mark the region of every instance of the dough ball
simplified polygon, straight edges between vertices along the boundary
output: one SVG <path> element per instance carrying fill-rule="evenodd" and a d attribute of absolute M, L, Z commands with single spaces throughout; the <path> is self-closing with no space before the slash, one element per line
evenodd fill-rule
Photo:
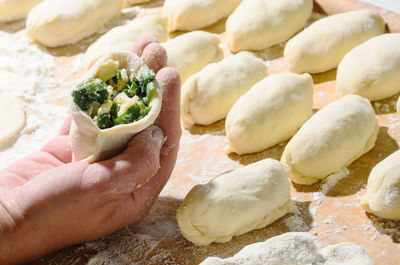
<path fill-rule="evenodd" d="M 227 117 L 226 122 L 226 137 L 228 144 L 226 149 L 227 153 L 234 152 L 241 154 L 251 153 L 261 151 L 277 144 L 285 141 L 294 135 L 301 126 L 311 117 L 313 109 L 313 82 L 312 77 L 308 74 L 301 75 L 290 73 L 269 76 L 256 84 L 234 104 Z"/>
<path fill-rule="evenodd" d="M 371 100 L 377 100 L 392 96 L 400 91 L 400 33 L 394 33 L 390 34 L 384 34 L 373 38 L 356 47 L 347 54 L 339 64 L 337 74 L 337 90 L 341 95 L 354 94 L 360 95 Z"/>
<path fill-rule="evenodd" d="M 145 16 L 137 18 L 122 26 L 116 27 L 106 33 L 95 42 L 87 49 L 84 60 L 84 64 L 87 69 L 91 67 L 98 59 L 107 53 L 121 51 L 131 51 L 133 46 L 137 39 L 138 39 L 144 35 L 151 35 L 156 38 L 160 42 L 166 42 L 168 35 L 165 25 L 165 21 L 159 16 Z"/>
<path fill-rule="evenodd" d="M 284 169 L 278 161 L 271 159 L 265 159 L 247 166 L 221 174 L 208 183 L 203 185 L 196 185 L 187 195 L 177 212 L 177 220 L 183 236 L 190 241 L 197 245 L 206 245 L 212 242 L 227 242 L 231 240 L 233 236 L 240 235 L 256 229 L 261 229 L 283 216 L 291 209 L 290 186 L 287 176 Z"/>
<path fill-rule="evenodd" d="M 120 16 L 120 11 L 126 1 L 122 0 L 94 0 L 90 1 L 74 0 L 61 0 L 57 1 L 51 0 L 45 0 L 33 8 L 29 14 L 27 20 L 27 34 L 30 39 L 49 47 L 55 47 L 75 43 L 93 34 L 102 28 L 109 21 Z"/>
<path fill-rule="evenodd" d="M 166 49 L 168 58 L 168 65 L 177 69 L 181 76 L 182 85 L 186 80 L 187 78 L 201 70 L 205 66 L 211 63 L 219 61 L 223 59 L 223 52 L 219 45 L 221 40 L 218 35 L 202 31 L 194 31 L 179 36 L 162 44 L 162 46 Z"/>
<path fill-rule="evenodd" d="M 281 158 L 281 162 L 288 171 L 291 179 L 296 183 L 309 185 L 319 181 L 334 173 L 338 172 L 347 166 L 374 147 L 377 136 L 379 130 L 379 126 L 373 108 L 368 100 L 356 95 L 349 95 L 325 106 L 310 118 L 300 129 L 287 145 Z"/>
<path fill-rule="evenodd" d="M 244 0 L 234 12 L 229 17 L 226 23 L 226 32 L 228 45 L 233 52 L 244 50 L 260 50 L 287 40 L 297 32 L 301 30 L 310 16 L 312 11 L 313 4 L 313 0 Z"/>
<path fill-rule="evenodd" d="M 185 83 L 182 88 L 182 100 L 181 105 L 182 121 L 184 128 L 188 129 L 194 124 L 208 125 L 226 117 L 233 104 L 256 83 L 262 79 L 267 75 L 267 67 L 262 61 L 251 54 L 246 52 L 242 52 L 216 63 L 206 66 L 199 72 L 190 77 Z"/>
<path fill-rule="evenodd" d="M 320 19 L 288 41 L 284 50 L 284 57 L 289 66 L 290 71 L 298 73 L 308 72 L 309 73 L 315 73 L 324 72 L 336 68 L 344 56 L 352 49 L 367 40 L 384 32 L 384 22 L 377 11 L 367 9 L 339 14 Z"/>
<path fill-rule="evenodd" d="M 396 151 L 375 166 L 372 170 L 368 179 L 367 191 L 365 195 L 360 198 L 360 202 L 361 208 L 378 216 L 394 220 L 400 220 L 400 151 Z"/>
<path fill-rule="evenodd" d="M 33 7 L 41 2 L 43 0 L 0 0 L 0 22 L 7 22 L 21 19 L 25 18 Z"/>
<path fill-rule="evenodd" d="M 162 10 L 163 16 L 168 18 L 168 29 L 170 32 L 178 30 L 182 30 L 189 31 L 201 28 L 212 24 L 221 19 L 230 15 L 236 8 L 242 0 L 210 0 L 206 1 L 202 0 L 166 0 Z"/>
<path fill-rule="evenodd" d="M 14 97 L 0 94 L 0 125 L 1 123 L 0 130 L 0 148 L 9 145 L 10 141 L 14 140 L 19 133 L 25 126 L 25 113 L 22 101 Z"/>

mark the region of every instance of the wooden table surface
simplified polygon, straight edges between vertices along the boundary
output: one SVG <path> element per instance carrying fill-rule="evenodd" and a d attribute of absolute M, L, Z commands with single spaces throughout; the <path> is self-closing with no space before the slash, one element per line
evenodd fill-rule
<path fill-rule="evenodd" d="M 247 245 L 264 240 L 288 231 L 307 231 L 316 236 L 322 245 L 344 242 L 353 242 L 363 247 L 376 264 L 400 265 L 400 223 L 381 219 L 373 215 L 366 214 L 359 208 L 357 197 L 364 192 L 370 170 L 375 165 L 397 149 L 400 141 L 400 120 L 395 112 L 396 96 L 373 103 L 381 127 L 379 133 L 375 148 L 349 166 L 349 175 L 332 188 L 324 197 L 321 191 L 321 183 L 309 186 L 292 185 L 292 196 L 298 211 L 289 214 L 265 228 L 236 237 L 229 243 L 198 247 L 181 237 L 175 217 L 175 214 L 185 195 L 195 184 L 207 182 L 217 175 L 227 170 L 249 164 L 268 157 L 279 160 L 286 142 L 259 153 L 241 156 L 234 154 L 227 156 L 224 152 L 225 141 L 224 120 L 208 126 L 196 126 L 189 131 L 184 130 L 181 142 L 181 147 L 175 169 L 169 182 L 147 218 L 140 224 L 127 227 L 108 236 L 95 241 L 63 249 L 34 262 L 33 264 L 198 264 L 209 256 L 230 257 Z M 336 69 L 325 73 L 313 75 L 314 83 L 314 108 L 319 109 L 339 97 L 335 92 L 335 81 Z M 48 50 L 55 56 L 58 67 L 57 75 L 61 77 L 67 68 L 71 68 L 78 55 L 86 50 L 87 46 L 101 35 L 98 34 L 75 45 Z M 369 7 L 354 0 L 315 0 L 313 19 L 327 15 Z M 287 71 L 282 55 L 284 45 L 280 44 L 255 54 L 267 61 L 269 68 L 269 75 Z M 380 11 L 388 25 L 387 31 L 400 32 L 400 15 L 376 8 Z M 159 13 L 163 0 L 155 0 L 143 6 L 147 13 Z M 205 29 L 218 34 L 224 39 L 224 19 Z M 54 104 L 68 105 L 68 99 L 54 100 Z M 55 90 L 55 96 L 62 90 L 71 88 L 70 84 Z M 230 55 L 225 43 L 222 43 L 226 56 Z M 70 79 L 78 78 L 83 73 L 76 73 Z"/>

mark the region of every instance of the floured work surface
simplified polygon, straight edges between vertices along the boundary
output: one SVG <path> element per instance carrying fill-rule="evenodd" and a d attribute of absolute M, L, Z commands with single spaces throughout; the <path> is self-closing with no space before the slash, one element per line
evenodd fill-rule
<path fill-rule="evenodd" d="M 176 221 L 175 214 L 185 195 L 195 184 L 207 182 L 220 173 L 270 157 L 279 160 L 285 145 L 281 144 L 260 153 L 239 156 L 234 154 L 227 156 L 224 152 L 225 141 L 224 120 L 209 126 L 195 126 L 189 131 L 183 131 L 180 152 L 173 175 L 147 218 L 142 223 L 125 228 L 109 236 L 87 243 L 74 246 L 58 251 L 32 263 L 33 264 L 198 264 L 209 256 L 230 257 L 249 244 L 262 241 L 285 232 L 294 231 L 307 231 L 316 236 L 322 245 L 350 242 L 360 245 L 377 264 L 394 265 L 400 264 L 400 222 L 393 222 L 367 214 L 359 208 L 357 197 L 364 193 L 368 176 L 372 167 L 396 150 L 400 141 L 400 119 L 395 111 L 396 96 L 372 103 L 381 126 L 375 148 L 356 161 L 341 174 L 334 175 L 324 182 L 309 186 L 293 185 L 292 196 L 295 206 L 293 211 L 266 228 L 235 237 L 228 243 L 197 247 L 182 237 Z M 66 84 L 54 89 L 50 105 L 58 106 L 66 111 L 68 104 L 67 96 L 74 80 L 83 74 L 75 69 L 81 62 L 82 52 L 101 34 L 98 34 L 75 45 L 48 50 L 54 56 L 56 65 L 55 76 Z M 334 91 L 336 70 L 314 75 L 314 108 L 318 109 L 339 97 Z M 359 4 L 354 0 L 328 1 L 318 0 L 314 11 L 329 14 L 370 7 L 366 4 Z M 269 75 L 287 71 L 282 55 L 284 45 L 281 44 L 257 53 L 269 66 Z M 139 14 L 159 13 L 163 0 L 155 0 L 142 6 L 132 8 L 122 15 L 122 19 L 130 19 Z M 381 14 L 389 24 L 389 29 L 393 32 L 400 32 L 400 16 L 381 9 Z M 6 30 L 16 35 L 24 35 L 23 23 L 0 25 L 0 30 Z M 224 20 L 204 30 L 219 33 L 224 41 Z M 62 121 L 62 113 L 53 119 L 59 125 Z M 226 57 L 230 55 L 225 42 L 222 42 Z M 323 16 L 323 14 L 313 13 L 313 18 L 310 22 Z M 27 110 L 29 120 L 30 110 Z"/>

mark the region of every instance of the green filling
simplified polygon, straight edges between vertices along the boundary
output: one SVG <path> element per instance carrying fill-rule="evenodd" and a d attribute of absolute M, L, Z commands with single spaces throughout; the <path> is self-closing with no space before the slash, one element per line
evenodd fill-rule
<path fill-rule="evenodd" d="M 94 102 L 99 102 L 101 105 L 109 96 L 109 94 L 102 80 L 97 78 L 89 82 L 86 82 L 82 87 L 77 90 L 73 91 L 73 99 L 76 104 L 84 111 L 88 110 L 90 107 Z"/>
<path fill-rule="evenodd" d="M 107 80 L 103 80 L 99 78 L 89 80 L 82 86 L 76 90 L 74 90 L 72 94 L 74 102 L 94 120 L 100 129 L 105 129 L 122 124 L 128 124 L 139 120 L 145 117 L 151 109 L 150 102 L 156 93 L 155 74 L 153 70 L 148 71 L 144 73 L 138 78 L 132 74 L 128 79 L 126 69 L 118 69 L 115 76 L 113 76 Z"/>

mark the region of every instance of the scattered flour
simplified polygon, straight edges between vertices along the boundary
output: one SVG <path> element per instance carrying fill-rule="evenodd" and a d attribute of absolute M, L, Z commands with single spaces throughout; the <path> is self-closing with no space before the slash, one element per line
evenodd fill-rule
<path fill-rule="evenodd" d="M 0 150 L 0 169 L 21 158 L 32 152 L 40 149 L 44 143 L 56 135 L 63 121 L 67 115 L 67 107 L 51 104 L 51 95 L 61 82 L 54 78 L 55 63 L 53 56 L 47 53 L 46 49 L 30 44 L 24 34 L 12 34 L 0 31 L 0 55 L 1 59 L 0 64 L 0 93 L 8 93 L 22 100 L 27 114 L 25 128 L 21 131 L 18 139 L 14 142 L 10 141 L 4 150 Z M 7 115 L 7 113 L 0 113 L 0 115 Z"/>
<path fill-rule="evenodd" d="M 326 195 L 339 181 L 348 176 L 349 172 L 350 171 L 346 168 L 345 168 L 341 170 L 341 171 L 331 175 L 326 178 L 323 182 L 319 191 L 314 193 L 313 196 L 314 201 L 315 201 L 319 204 L 321 204 L 324 199 Z"/>
<path fill-rule="evenodd" d="M 243 264 L 262 265 L 335 265 L 333 264 L 350 265 L 358 264 L 367 265 L 372 265 L 373 261 L 367 256 L 362 248 L 352 243 L 343 243 L 326 247 L 319 252 L 319 248 L 313 236 L 307 233 L 301 232 L 290 232 L 269 239 L 264 242 L 256 243 L 245 247 L 233 257 L 225 259 L 214 257 L 207 258 L 201 265 L 239 265 Z"/>

